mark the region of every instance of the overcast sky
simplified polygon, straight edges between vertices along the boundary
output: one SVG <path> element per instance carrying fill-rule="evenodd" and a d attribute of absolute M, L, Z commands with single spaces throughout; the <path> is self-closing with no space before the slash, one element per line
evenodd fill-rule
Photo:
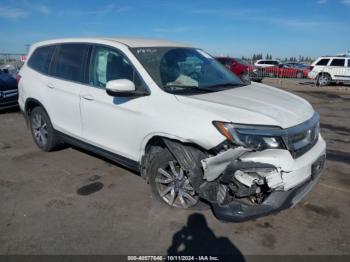
<path fill-rule="evenodd" d="M 302 0 L 298 1 L 264 0 L 211 1 L 181 0 L 127 0 L 102 0 L 98 1 L 64 0 L 55 1 L 43 0 L 33 1 L 25 0 L 0 0 L 0 52 L 25 52 L 25 44 L 30 44 L 37 41 L 55 38 L 80 36 L 132 36 L 169 39 L 187 43 L 203 48 L 215 55 L 231 55 L 240 56 L 260 52 L 265 54 L 269 53 L 279 57 L 304 55 L 316 57 L 320 55 L 333 54 L 350 50 L 350 0 Z"/>

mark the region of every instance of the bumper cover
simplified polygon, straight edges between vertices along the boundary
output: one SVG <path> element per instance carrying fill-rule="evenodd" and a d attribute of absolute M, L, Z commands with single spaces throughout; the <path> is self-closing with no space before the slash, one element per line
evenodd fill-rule
<path fill-rule="evenodd" d="M 311 175 L 309 179 L 301 185 L 287 191 L 274 191 L 266 198 L 262 204 L 258 205 L 250 205 L 237 202 L 234 202 L 227 205 L 220 205 L 216 203 L 212 203 L 212 209 L 215 216 L 219 219 L 224 221 L 233 222 L 242 222 L 251 219 L 256 218 L 267 215 L 272 213 L 276 213 L 282 210 L 295 206 L 300 200 L 304 198 L 317 182 L 324 164 L 325 160 L 325 155 L 321 155 L 314 163 L 313 162 Z"/>

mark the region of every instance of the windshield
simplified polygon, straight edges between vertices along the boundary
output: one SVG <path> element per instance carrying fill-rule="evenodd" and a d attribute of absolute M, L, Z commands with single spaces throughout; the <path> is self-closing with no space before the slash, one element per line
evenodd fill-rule
<path fill-rule="evenodd" d="M 240 79 L 229 71 L 212 57 L 206 53 L 198 49 L 189 48 L 159 47 L 151 47 L 147 48 L 133 48 L 131 49 L 136 56 L 157 84 L 164 90 L 170 92 L 182 91 L 201 92 L 219 91 L 225 88 L 230 88 L 244 85 Z"/>

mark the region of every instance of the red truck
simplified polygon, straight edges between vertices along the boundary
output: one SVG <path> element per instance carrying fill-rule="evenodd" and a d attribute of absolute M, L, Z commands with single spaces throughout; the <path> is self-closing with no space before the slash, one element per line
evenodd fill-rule
<path fill-rule="evenodd" d="M 238 76 L 244 81 L 248 81 L 252 80 L 253 81 L 260 82 L 263 78 L 263 69 L 262 69 L 250 64 L 242 59 L 229 57 L 216 57 L 216 58 L 220 63 L 224 65 L 231 71 Z"/>

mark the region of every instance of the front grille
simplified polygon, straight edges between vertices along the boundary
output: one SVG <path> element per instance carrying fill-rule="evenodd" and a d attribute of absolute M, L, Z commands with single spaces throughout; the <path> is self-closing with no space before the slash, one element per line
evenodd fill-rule
<path fill-rule="evenodd" d="M 319 117 L 317 113 L 311 119 L 301 124 L 286 130 L 286 136 L 284 140 L 287 145 L 288 149 L 291 153 L 294 158 L 297 158 L 301 156 L 311 149 L 317 142 L 318 140 L 320 128 L 319 125 Z"/>

